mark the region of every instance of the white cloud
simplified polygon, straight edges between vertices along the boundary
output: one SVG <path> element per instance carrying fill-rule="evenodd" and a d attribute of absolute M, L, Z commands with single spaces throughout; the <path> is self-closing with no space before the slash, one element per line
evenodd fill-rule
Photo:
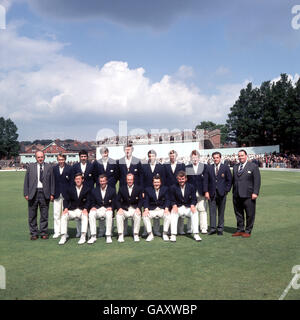
<path fill-rule="evenodd" d="M 145 76 L 145 70 L 141 68 L 131 69 L 126 62 L 118 61 L 109 61 L 101 67 L 94 67 L 70 57 L 62 55 L 61 50 L 65 45 L 56 41 L 38 40 L 18 36 L 16 27 L 8 26 L 7 31 L 0 34 L 1 57 L 0 68 L 0 111 L 2 116 L 9 117 L 17 122 L 19 127 L 32 124 L 36 129 L 37 135 L 46 129 L 47 124 L 54 125 L 59 128 L 84 123 L 85 130 L 88 130 L 90 122 L 97 121 L 102 125 L 124 119 L 130 119 L 132 126 L 140 127 L 144 125 L 153 128 L 166 127 L 171 129 L 177 127 L 192 128 L 202 120 L 211 120 L 217 122 L 224 122 L 230 107 L 238 97 L 240 89 L 244 87 L 245 83 L 219 86 L 215 95 L 204 95 L 198 87 L 186 84 L 183 80 L 193 76 L 193 68 L 186 66 L 181 66 L 175 76 L 166 75 L 158 82 L 153 82 Z"/>

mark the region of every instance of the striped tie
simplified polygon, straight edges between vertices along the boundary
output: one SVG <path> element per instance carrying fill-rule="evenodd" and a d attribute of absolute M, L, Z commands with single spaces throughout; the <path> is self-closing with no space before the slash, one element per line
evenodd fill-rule
<path fill-rule="evenodd" d="M 243 170 L 243 164 L 241 163 L 239 167 L 238 174 L 238 175 L 242 175 L 241 174 Z"/>

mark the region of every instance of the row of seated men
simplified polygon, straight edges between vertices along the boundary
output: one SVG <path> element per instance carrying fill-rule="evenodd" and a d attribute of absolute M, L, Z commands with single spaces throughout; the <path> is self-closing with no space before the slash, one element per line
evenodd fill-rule
<path fill-rule="evenodd" d="M 163 237 L 165 241 L 169 240 L 168 231 L 171 230 L 170 241 L 176 241 L 177 223 L 179 217 L 178 234 L 184 234 L 183 217 L 189 217 L 187 231 L 193 234 L 195 240 L 200 241 L 199 226 L 202 233 L 207 233 L 207 198 L 216 178 L 210 174 L 209 166 L 199 162 L 200 155 L 196 150 L 191 153 L 191 164 L 186 166 L 176 161 L 177 153 L 173 150 L 169 152 L 170 162 L 163 165 L 156 161 L 156 153 L 153 149 L 148 152 L 149 162 L 141 163 L 138 159 L 132 156 L 133 146 L 128 145 L 124 147 L 125 156 L 116 161 L 108 157 L 109 150 L 105 147 L 101 149 L 102 158 L 98 161 L 89 162 L 87 153 L 83 151 L 79 152 L 80 162 L 71 167 L 66 164 L 64 155 L 58 155 L 58 165 L 53 168 L 55 184 L 54 209 L 54 238 L 61 236 L 60 244 L 64 244 L 68 237 L 66 228 L 68 220 L 75 218 L 80 221 L 77 224 L 77 236 L 80 237 L 79 243 L 85 243 L 89 224 L 91 237 L 87 243 L 94 243 L 96 239 L 96 219 L 100 219 L 100 233 L 106 230 L 106 242 L 111 243 L 112 216 L 116 209 L 116 219 L 119 237 L 118 241 L 122 243 L 127 232 L 127 218 L 131 217 L 133 221 L 133 235 L 135 241 L 139 241 L 139 231 L 142 218 L 145 226 L 143 234 L 147 241 L 151 241 L 154 235 L 161 236 L 159 219 L 163 217 Z M 224 195 L 231 190 L 231 175 L 229 167 L 225 174 Z M 119 180 L 119 190 L 116 194 L 116 185 Z M 222 220 L 218 229 L 222 233 Z M 156 193 L 159 189 L 158 196 L 162 198 L 155 198 Z M 152 230 L 151 219 L 153 219 L 153 233 Z M 178 188 L 177 197 L 174 189 Z"/>

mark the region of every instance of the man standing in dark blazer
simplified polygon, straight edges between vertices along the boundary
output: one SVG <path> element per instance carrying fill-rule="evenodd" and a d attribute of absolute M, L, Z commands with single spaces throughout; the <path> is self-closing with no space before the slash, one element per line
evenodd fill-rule
<path fill-rule="evenodd" d="M 127 174 L 130 173 L 134 174 L 134 180 L 136 185 L 141 185 L 141 164 L 140 159 L 137 158 L 132 155 L 134 149 L 132 145 L 133 144 L 126 144 L 128 145 L 124 146 L 124 150 L 125 156 L 122 158 L 118 160 L 120 186 L 126 186 L 127 182 L 126 181 Z"/>
<path fill-rule="evenodd" d="M 256 200 L 259 194 L 260 187 L 261 183 L 261 179 L 259 169 L 256 164 L 249 162 L 247 158 L 247 152 L 244 150 L 239 150 L 238 155 L 239 163 L 233 166 L 233 201 L 234 209 L 237 221 L 237 231 L 231 236 L 241 236 L 247 238 L 251 236 L 251 232 L 253 228 L 255 218 Z M 246 215 L 246 227 L 245 222 L 244 211 Z"/>
<path fill-rule="evenodd" d="M 51 165 L 44 162 L 45 156 L 43 151 L 37 151 L 35 155 L 37 162 L 29 165 L 25 176 L 24 183 L 24 196 L 28 203 L 28 218 L 31 240 L 35 240 L 38 239 L 37 212 L 39 206 L 40 209 L 40 235 L 42 239 L 48 239 L 48 225 L 49 203 L 50 199 L 52 202 L 54 198 L 54 184 L 53 171 Z"/>
<path fill-rule="evenodd" d="M 67 190 L 70 186 L 72 179 L 72 167 L 65 163 L 66 159 L 66 154 L 58 154 L 57 158 L 58 164 L 53 167 L 53 172 L 55 184 L 55 190 L 53 206 L 54 228 L 54 233 L 53 238 L 58 238 L 61 234 L 61 216 L 63 209 L 63 201 L 66 195 Z"/>
<path fill-rule="evenodd" d="M 107 184 L 115 189 L 116 185 L 116 184 L 119 179 L 119 170 L 118 166 L 117 161 L 111 158 L 109 158 L 109 151 L 107 147 L 103 147 L 100 149 L 100 153 L 102 157 L 100 160 L 94 162 L 95 170 L 97 178 L 96 183 L 98 187 L 99 185 L 99 181 L 98 177 L 102 174 L 105 174 L 107 177 Z"/>
<path fill-rule="evenodd" d="M 205 174 L 204 178 L 204 182 L 203 189 L 204 187 L 205 196 L 209 203 L 210 223 L 210 232 L 207 234 L 211 235 L 214 234 L 223 235 L 224 225 L 224 216 L 226 201 L 226 194 L 230 191 L 232 183 L 232 175 L 229 166 L 221 163 L 221 152 L 214 152 L 212 156 L 214 164 L 208 166 L 207 174 Z M 216 223 L 217 209 L 218 211 L 218 227 Z"/>
<path fill-rule="evenodd" d="M 178 155 L 176 151 L 175 150 L 171 150 L 169 153 L 169 157 L 170 161 L 164 164 L 166 179 L 166 185 L 169 187 L 177 183 L 177 181 L 176 177 L 178 172 L 181 171 L 185 171 L 185 164 L 183 163 L 177 162 L 177 157 Z"/>
<path fill-rule="evenodd" d="M 204 177 L 207 173 L 207 164 L 201 163 L 200 160 L 200 155 L 197 150 L 193 150 L 190 155 L 191 163 L 186 166 L 186 173 L 188 178 L 188 182 L 193 185 L 196 191 L 197 203 L 196 207 L 199 213 L 200 227 L 201 233 L 206 234 L 208 226 L 207 219 L 207 201 L 204 195 L 204 190 L 203 185 L 204 181 Z M 187 232 L 191 232 L 188 224 Z"/>
<path fill-rule="evenodd" d="M 89 161 L 88 158 L 88 152 L 85 150 L 81 150 L 79 153 L 79 157 L 80 161 L 79 163 L 75 163 L 72 168 L 73 177 L 72 180 L 74 180 L 75 175 L 78 173 L 82 173 L 83 177 L 84 177 L 83 184 L 91 190 L 94 188 L 94 185 L 97 179 L 97 175 L 94 164 Z M 77 220 L 77 232 L 76 237 L 80 237 L 81 231 L 81 220 Z"/>
<path fill-rule="evenodd" d="M 134 175 L 130 172 L 127 176 L 127 186 L 120 186 L 117 197 L 116 205 L 117 209 L 117 213 L 116 217 L 118 233 L 119 237 L 117 242 L 124 242 L 124 221 L 129 218 L 133 218 L 133 234 L 135 242 L 139 242 L 139 234 L 141 218 L 141 214 L 143 203 L 143 191 L 141 186 L 135 185 L 134 180 Z"/>

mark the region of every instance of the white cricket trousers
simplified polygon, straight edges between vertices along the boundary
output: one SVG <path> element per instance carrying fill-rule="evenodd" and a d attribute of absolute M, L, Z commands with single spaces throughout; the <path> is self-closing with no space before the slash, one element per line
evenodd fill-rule
<path fill-rule="evenodd" d="M 82 210 L 78 209 L 71 211 L 70 209 L 67 214 L 62 214 L 61 219 L 61 233 L 62 235 L 66 235 L 67 234 L 68 222 L 70 220 L 78 219 L 81 220 L 81 233 L 85 233 L 87 232 L 88 222 L 88 216 L 82 213 Z"/>
<path fill-rule="evenodd" d="M 96 236 L 96 219 L 105 220 L 106 224 L 106 231 L 105 235 L 107 236 L 111 236 L 112 224 L 112 220 L 113 212 L 110 210 L 107 211 L 107 208 L 103 207 L 100 208 L 96 210 L 90 210 L 89 215 L 89 221 L 91 236 Z"/>
<path fill-rule="evenodd" d="M 191 230 L 193 234 L 198 234 L 199 232 L 199 223 L 198 212 L 192 213 L 191 209 L 190 207 L 182 206 L 180 207 L 178 207 L 178 213 L 171 211 L 171 234 L 176 235 L 177 235 L 177 226 L 179 217 L 183 218 L 186 217 L 191 221 Z"/>
<path fill-rule="evenodd" d="M 53 204 L 53 208 L 54 226 L 54 234 L 56 235 L 60 235 L 61 233 L 61 217 L 63 209 L 63 201 L 64 199 L 61 194 L 59 197 L 60 198 L 54 199 Z"/>
<path fill-rule="evenodd" d="M 158 219 L 163 218 L 164 222 L 163 223 L 163 232 L 168 232 L 169 227 L 171 223 L 171 215 L 165 215 L 164 213 L 164 209 L 157 207 L 157 208 L 153 210 L 149 210 L 149 215 L 147 216 L 143 216 L 143 220 L 147 233 L 151 233 L 152 231 L 151 220 L 154 219 Z"/>
<path fill-rule="evenodd" d="M 123 234 L 124 232 L 124 221 L 129 218 L 132 218 L 133 220 L 133 224 L 134 228 L 133 233 L 135 234 L 139 234 L 141 219 L 141 214 L 139 215 L 135 213 L 136 209 L 132 207 L 129 207 L 128 210 L 123 210 L 123 214 L 117 214 L 116 217 L 117 226 L 118 234 Z"/>

